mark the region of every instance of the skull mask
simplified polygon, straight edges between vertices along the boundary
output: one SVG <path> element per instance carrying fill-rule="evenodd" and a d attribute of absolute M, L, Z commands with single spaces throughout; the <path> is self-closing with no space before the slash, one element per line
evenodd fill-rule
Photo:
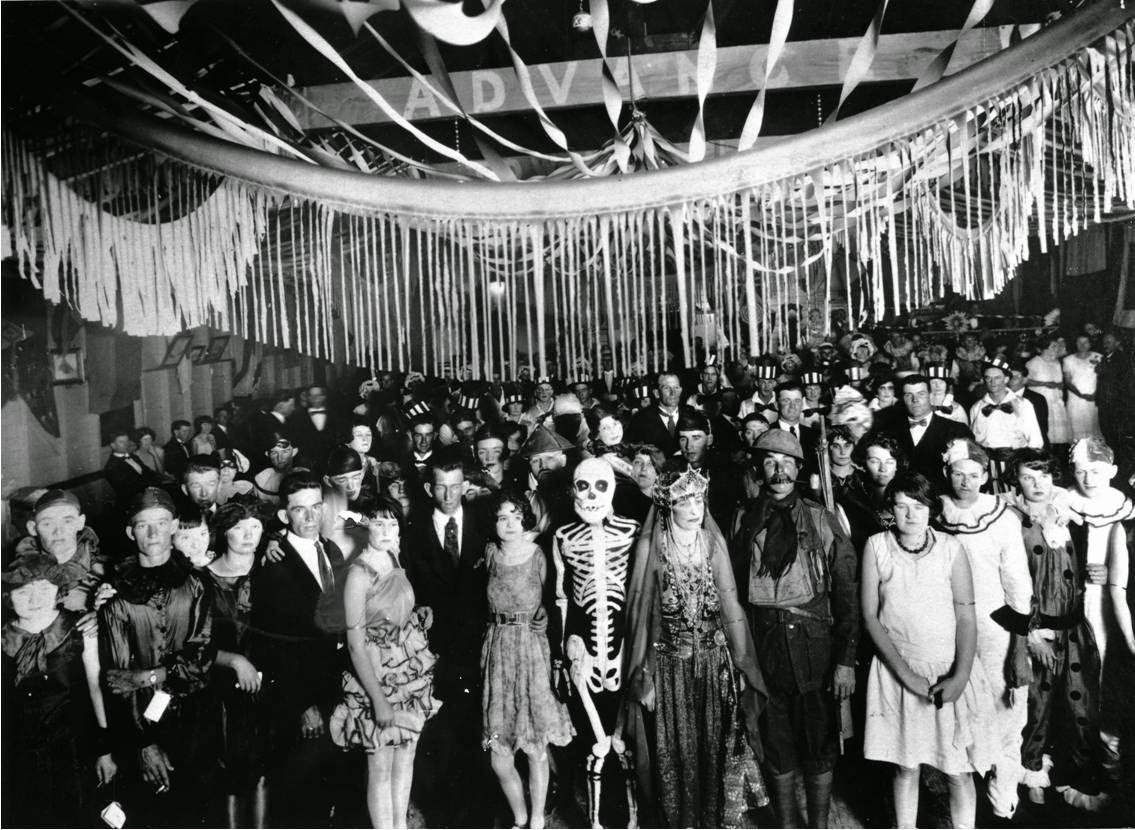
<path fill-rule="evenodd" d="M 573 484 L 575 503 L 575 511 L 582 521 L 588 524 L 597 524 L 603 521 L 611 512 L 615 488 L 615 478 L 613 469 L 609 462 L 601 458 L 591 458 L 585 460 L 578 465 L 573 477 Z"/>

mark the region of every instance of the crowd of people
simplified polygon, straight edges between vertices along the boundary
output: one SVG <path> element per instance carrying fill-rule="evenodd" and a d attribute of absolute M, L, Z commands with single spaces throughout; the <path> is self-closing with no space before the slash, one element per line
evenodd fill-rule
<path fill-rule="evenodd" d="M 1057 331 L 1003 345 L 967 332 L 958 343 L 918 345 L 897 331 L 882 345 L 859 333 L 835 347 L 728 363 L 709 352 L 697 368 L 622 379 L 609 370 L 559 381 L 523 371 L 512 382 L 453 380 L 389 373 L 362 382 L 354 401 L 315 386 L 172 424 L 164 446 L 149 427 L 111 435 L 105 474 L 115 501 L 94 532 L 80 499 L 64 489 L 37 491 L 12 513 L 20 538 L 4 558 L 4 823 L 30 826 L 150 826 L 406 826 L 413 804 L 426 826 L 542 827 L 554 811 L 567 826 L 738 826 L 754 808 L 770 807 L 777 826 L 829 826 L 833 776 L 847 774 L 889 811 L 880 821 L 915 826 L 923 766 L 945 783 L 953 826 L 974 827 L 981 800 L 991 821 L 1011 819 L 1025 801 L 1132 819 L 1128 706 L 1135 660 L 1129 561 L 1135 533 L 1131 448 L 1135 370 L 1117 335 L 1076 334 L 1071 355 Z"/>

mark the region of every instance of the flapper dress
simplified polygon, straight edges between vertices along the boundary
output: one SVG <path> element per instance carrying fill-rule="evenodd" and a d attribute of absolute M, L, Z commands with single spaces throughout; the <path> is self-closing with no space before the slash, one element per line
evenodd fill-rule
<path fill-rule="evenodd" d="M 907 690 L 887 664 L 875 655 L 867 682 L 864 757 L 912 768 L 925 763 L 947 774 L 988 771 L 995 757 L 989 740 L 993 698 L 983 669 L 976 655 L 966 688 L 958 700 L 939 709 L 931 700 Z M 966 554 L 955 538 L 931 532 L 932 540 L 926 551 L 916 556 L 903 550 L 891 532 L 877 533 L 867 541 L 864 557 L 873 557 L 879 574 L 879 621 L 900 655 L 913 672 L 933 685 L 951 672 L 955 656 L 956 617 L 950 578 L 956 558 Z"/>
<path fill-rule="evenodd" d="M 481 666 L 483 680 L 482 703 L 482 727 L 483 747 L 509 756 L 519 750 L 539 755 L 548 745 L 567 746 L 575 733 L 566 705 L 556 698 L 550 686 L 551 668 L 550 650 L 546 633 L 547 617 L 542 601 L 547 564 L 543 551 L 534 545 L 528 560 L 507 565 L 495 543 L 487 546 L 489 622 L 482 645 Z"/>
<path fill-rule="evenodd" d="M 436 656 L 429 650 L 426 637 L 428 608 L 414 608 L 415 596 L 404 569 L 396 566 L 383 576 L 366 559 L 365 554 L 353 562 L 350 567 L 362 569 L 371 580 L 365 597 L 365 647 L 383 694 L 396 713 L 393 723 L 385 728 L 375 723 L 371 699 L 352 671 L 344 671 L 342 677 L 342 699 L 330 717 L 330 733 L 335 743 L 343 748 L 360 747 L 371 753 L 382 746 L 397 746 L 416 741 L 426 720 L 437 713 L 442 703 L 433 696 L 433 679 Z"/>

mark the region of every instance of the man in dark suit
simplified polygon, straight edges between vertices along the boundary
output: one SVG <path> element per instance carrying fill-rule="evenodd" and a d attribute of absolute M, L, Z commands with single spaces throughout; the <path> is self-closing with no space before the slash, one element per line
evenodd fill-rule
<path fill-rule="evenodd" d="M 903 401 L 903 407 L 893 406 L 876 414 L 875 430 L 894 436 L 907 458 L 909 468 L 927 477 L 940 491 L 945 492 L 946 482 L 943 470 L 944 464 L 942 456 L 948 443 L 956 438 L 973 438 L 972 433 L 967 426 L 938 414 L 931 402 L 928 378 L 919 374 L 911 374 L 899 379 L 899 394 Z"/>
<path fill-rule="evenodd" d="M 170 440 L 163 446 L 165 470 L 177 482 L 181 481 L 188 461 L 191 455 L 189 444 L 193 432 L 193 428 L 189 421 L 180 419 L 172 422 Z"/>
<path fill-rule="evenodd" d="M 649 444 L 659 448 L 668 458 L 678 452 L 677 424 L 681 409 L 682 388 L 677 374 L 665 372 L 659 375 L 655 392 L 657 403 L 639 410 L 631 419 L 626 432 L 627 442 Z"/>
<path fill-rule="evenodd" d="M 801 477 L 806 482 L 809 475 L 817 470 L 818 464 L 816 450 L 819 439 L 819 434 L 817 429 L 804 425 L 801 420 L 805 403 L 803 386 L 798 380 L 789 380 L 776 385 L 775 392 L 779 416 L 769 424 L 771 429 L 780 429 L 793 435 L 800 442 L 804 455 L 804 466 Z"/>
<path fill-rule="evenodd" d="M 434 621 L 429 633 L 430 647 L 439 656 L 434 676 L 436 696 L 444 702 L 438 714 L 427 722 L 420 741 L 416 765 L 423 775 L 414 777 L 421 794 L 414 802 L 437 809 L 440 814 L 428 817 L 430 826 L 491 826 L 487 794 L 494 792 L 481 747 L 479 652 L 483 628 L 487 615 L 487 577 L 484 561 L 485 540 L 478 527 L 475 515 L 462 504 L 466 486 L 462 454 L 455 448 L 433 451 L 422 482 L 429 502 L 412 516 L 408 534 L 410 543 L 403 547 L 403 563 L 414 590 L 417 603 L 431 607 Z"/>
<path fill-rule="evenodd" d="M 281 481 L 279 518 L 287 530 L 279 544 L 283 556 L 277 561 L 266 560 L 252 576 L 251 628 L 256 632 L 250 650 L 251 661 L 263 674 L 262 695 L 266 695 L 270 741 L 268 778 L 272 794 L 273 825 L 327 827 L 338 770 L 334 769 L 337 752 L 327 731 L 328 718 L 339 696 L 342 661 L 337 627 L 316 610 L 335 605 L 336 585 L 344 577 L 342 553 L 332 541 L 319 537 L 324 497 L 319 479 L 307 471 L 295 471 Z"/>
<path fill-rule="evenodd" d="M 274 446 L 276 439 L 275 434 L 283 430 L 290 433 L 289 419 L 296 410 L 296 396 L 292 388 L 278 391 L 266 401 L 267 409 L 261 409 L 252 415 L 247 426 L 249 457 L 257 471 L 269 465 L 267 461 L 267 452 Z"/>
<path fill-rule="evenodd" d="M 716 449 L 716 439 L 707 416 L 702 412 L 693 410 L 683 413 L 678 422 L 677 430 L 679 438 L 680 454 L 668 462 L 669 469 L 681 472 L 693 468 L 709 479 L 709 483 L 706 499 L 710 513 L 726 535 L 731 528 L 732 520 L 741 494 L 739 485 L 740 476 L 732 464 L 729 454 Z"/>
<path fill-rule="evenodd" d="M 118 507 L 124 511 L 133 498 L 149 486 L 162 486 L 167 482 L 163 476 L 147 467 L 138 456 L 131 452 L 132 443 L 130 432 L 123 430 L 112 434 L 109 446 L 111 452 L 104 468 L 104 476 L 114 491 Z"/>
<path fill-rule="evenodd" d="M 199 454 L 191 457 L 186 464 L 180 485 L 172 493 L 175 505 L 180 513 L 182 508 L 190 505 L 199 509 L 207 522 L 211 527 L 217 511 L 217 494 L 220 482 L 220 462 L 215 456 Z"/>
<path fill-rule="evenodd" d="M 334 446 L 345 441 L 346 436 L 342 434 L 344 428 L 341 420 L 327 406 L 327 394 L 323 387 L 315 385 L 308 388 L 307 393 L 308 405 L 306 409 L 298 409 L 289 418 L 288 427 L 300 451 L 302 464 L 318 472 L 323 472 L 323 467 L 330 451 Z"/>

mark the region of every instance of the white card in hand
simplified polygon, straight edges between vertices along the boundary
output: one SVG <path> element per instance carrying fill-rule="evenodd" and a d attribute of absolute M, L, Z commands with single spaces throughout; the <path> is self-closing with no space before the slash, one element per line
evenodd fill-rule
<path fill-rule="evenodd" d="M 144 718 L 155 723 L 159 721 L 164 714 L 171 700 L 171 696 L 166 692 L 162 690 L 157 690 L 143 713 Z"/>
<path fill-rule="evenodd" d="M 110 803 L 101 811 L 100 816 L 107 827 L 117 830 L 125 825 L 126 816 L 120 804 L 116 801 Z"/>

